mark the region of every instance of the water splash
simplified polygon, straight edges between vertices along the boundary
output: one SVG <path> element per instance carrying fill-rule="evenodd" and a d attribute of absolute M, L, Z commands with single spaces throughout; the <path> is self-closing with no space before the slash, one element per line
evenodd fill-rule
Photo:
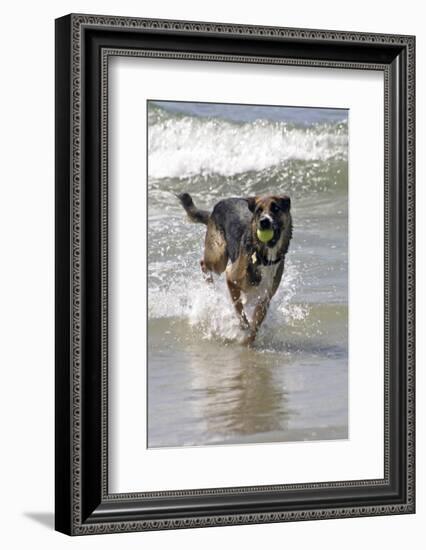
<path fill-rule="evenodd" d="M 150 288 L 149 301 L 149 318 L 179 318 L 186 321 L 192 329 L 198 332 L 204 340 L 218 340 L 224 342 L 241 342 L 246 335 L 241 329 L 226 286 L 225 276 L 215 277 L 215 284 L 207 284 L 202 278 L 201 273 L 194 268 L 190 274 L 177 273 L 173 276 L 167 275 L 167 284 Z M 268 334 L 268 342 L 273 342 L 275 333 L 277 338 L 281 338 L 283 326 L 294 327 L 306 320 L 309 314 L 309 308 L 307 304 L 292 303 L 292 299 L 296 295 L 297 287 L 300 283 L 300 275 L 296 266 L 289 261 L 279 289 L 272 300 L 262 331 Z M 248 308 L 249 316 L 253 310 Z"/>

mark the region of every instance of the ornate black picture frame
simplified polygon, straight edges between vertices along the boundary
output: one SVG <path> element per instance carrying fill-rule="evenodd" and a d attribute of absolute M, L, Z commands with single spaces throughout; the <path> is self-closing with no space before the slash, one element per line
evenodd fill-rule
<path fill-rule="evenodd" d="M 56 529 L 67 534 L 77 535 L 180 528 L 415 513 L 414 410 L 414 316 L 415 38 L 408 36 L 146 19 L 72 14 L 56 20 L 56 449 Z M 108 58 L 116 55 L 161 58 L 257 63 L 383 71 L 385 85 L 384 109 L 385 129 L 384 157 L 385 261 L 385 288 L 384 479 L 286 485 L 237 487 L 144 493 L 112 494 L 108 492 L 108 381 L 107 202 L 108 195 L 107 144 L 108 101 L 107 90 Z"/>

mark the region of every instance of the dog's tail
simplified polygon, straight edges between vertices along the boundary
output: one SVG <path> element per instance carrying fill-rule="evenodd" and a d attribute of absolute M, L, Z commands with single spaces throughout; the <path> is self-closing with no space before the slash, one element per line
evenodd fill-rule
<path fill-rule="evenodd" d="M 176 195 L 186 212 L 190 220 L 195 223 L 201 223 L 207 225 L 210 214 L 208 211 L 202 210 L 197 208 L 194 203 L 189 193 L 180 193 L 182 194 Z"/>

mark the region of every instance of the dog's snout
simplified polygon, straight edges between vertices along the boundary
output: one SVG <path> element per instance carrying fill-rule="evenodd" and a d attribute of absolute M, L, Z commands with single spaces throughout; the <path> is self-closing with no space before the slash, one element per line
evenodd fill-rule
<path fill-rule="evenodd" d="M 260 219 L 259 224 L 261 229 L 270 229 L 271 227 L 271 221 L 268 217 L 264 217 Z"/>

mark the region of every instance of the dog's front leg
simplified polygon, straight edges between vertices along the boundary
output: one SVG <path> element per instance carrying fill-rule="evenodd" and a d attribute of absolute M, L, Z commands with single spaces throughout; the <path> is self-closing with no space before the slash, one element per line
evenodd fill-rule
<path fill-rule="evenodd" d="M 243 304 L 241 300 L 241 291 L 239 287 L 235 282 L 228 278 L 227 279 L 227 283 L 230 294 L 237 314 L 240 321 L 240 327 L 244 330 L 250 327 L 250 325 L 244 310 Z"/>
<path fill-rule="evenodd" d="M 279 286 L 284 270 L 284 262 L 281 262 L 279 265 L 275 274 L 271 291 L 256 305 L 253 316 L 250 333 L 244 343 L 249 346 L 252 345 L 256 337 L 258 331 L 261 325 L 264 320 L 269 307 L 270 302 L 272 298 L 275 294 Z"/>
<path fill-rule="evenodd" d="M 245 339 L 244 344 L 249 346 L 253 344 L 256 337 L 258 331 L 261 325 L 264 320 L 269 307 L 270 302 L 270 298 L 268 298 L 263 300 L 257 304 L 254 310 L 253 317 L 250 329 L 250 335 Z"/>

